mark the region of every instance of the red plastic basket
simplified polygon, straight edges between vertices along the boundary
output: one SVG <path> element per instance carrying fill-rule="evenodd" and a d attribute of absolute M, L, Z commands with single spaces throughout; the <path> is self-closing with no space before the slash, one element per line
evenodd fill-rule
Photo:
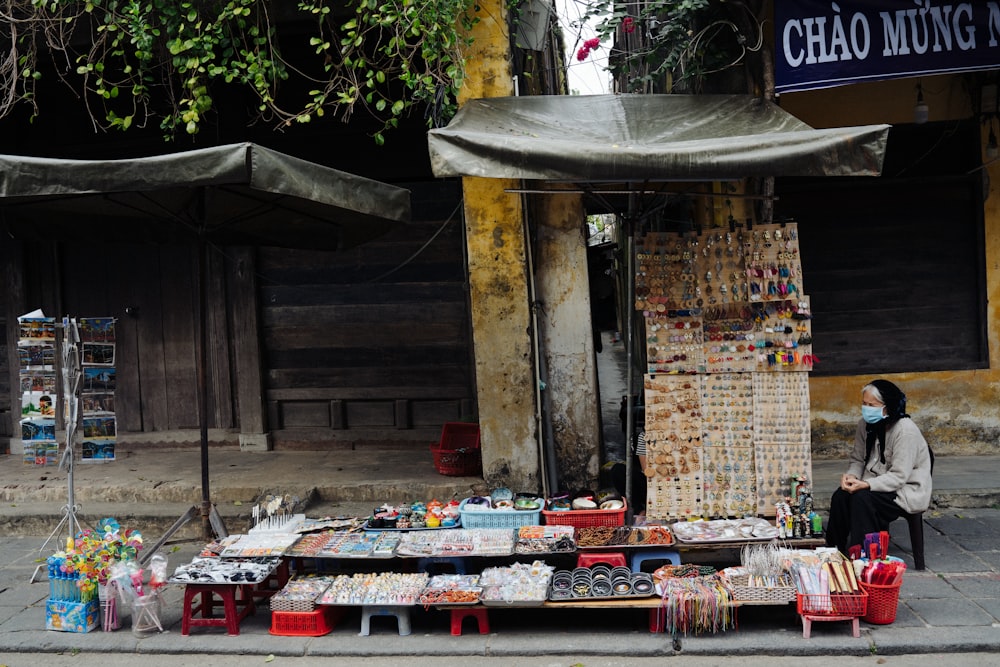
<path fill-rule="evenodd" d="M 272 611 L 272 625 L 269 634 L 283 636 L 308 636 L 312 637 L 325 635 L 331 632 L 345 612 L 342 608 L 327 606 L 320 606 L 315 611 L 307 612 Z"/>
<path fill-rule="evenodd" d="M 569 510 L 559 511 L 543 510 L 544 523 L 548 525 L 565 525 L 579 528 L 586 527 L 609 526 L 623 526 L 627 506 L 617 510 Z"/>
<path fill-rule="evenodd" d="M 480 448 L 480 429 L 478 423 L 448 422 L 443 424 L 441 438 L 438 445 L 441 449 L 454 450 L 476 448 Z"/>
<path fill-rule="evenodd" d="M 434 459 L 434 464 L 438 473 L 448 476 L 478 476 L 482 474 L 481 450 L 478 448 L 453 450 L 440 448 L 437 443 L 432 443 L 431 449 Z"/>
<path fill-rule="evenodd" d="M 867 610 L 868 600 L 868 594 L 863 591 L 859 593 L 843 594 L 809 594 L 797 593 L 797 613 L 815 616 L 864 616 Z"/>
<path fill-rule="evenodd" d="M 862 588 L 868 595 L 868 604 L 866 612 L 863 616 L 864 621 L 874 624 L 890 624 L 894 622 L 896 615 L 901 584 L 891 585 L 879 585 L 860 582 Z"/>
<path fill-rule="evenodd" d="M 433 455 L 435 468 L 440 474 L 450 476 L 478 476 L 482 474 L 482 464 L 480 444 L 480 432 L 479 425 L 475 423 L 448 422 L 443 425 L 440 442 L 431 444 L 430 448 Z"/>

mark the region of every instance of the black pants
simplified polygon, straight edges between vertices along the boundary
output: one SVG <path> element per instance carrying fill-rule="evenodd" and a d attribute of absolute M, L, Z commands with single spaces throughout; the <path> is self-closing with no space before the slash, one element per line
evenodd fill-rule
<path fill-rule="evenodd" d="M 630 507 L 634 514 L 645 513 L 647 490 L 647 481 L 636 455 L 632 463 L 632 489 L 633 497 L 629 499 Z M 624 497 L 626 488 L 626 467 L 624 463 L 616 463 L 611 470 L 611 477 L 612 483 L 618 492 Z"/>
<path fill-rule="evenodd" d="M 826 546 L 837 547 L 840 552 L 846 554 L 851 546 L 864 544 L 865 534 L 887 530 L 890 523 L 902 515 L 905 511 L 895 503 L 896 494 L 892 492 L 873 492 L 869 488 L 850 493 L 838 488 L 831 498 L 830 515 L 826 531 Z"/>

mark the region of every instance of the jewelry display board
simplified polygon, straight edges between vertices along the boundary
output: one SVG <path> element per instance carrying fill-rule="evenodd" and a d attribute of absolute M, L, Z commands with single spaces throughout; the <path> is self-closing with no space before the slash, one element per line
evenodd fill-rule
<path fill-rule="evenodd" d="M 684 233 L 649 233 L 636 240 L 635 306 L 645 321 L 646 376 L 645 381 L 647 464 L 647 514 L 652 519 L 721 518 L 774 513 L 774 503 L 785 496 L 790 476 L 811 476 L 808 375 L 813 363 L 810 301 L 804 292 L 796 224 Z"/>
<path fill-rule="evenodd" d="M 703 377 L 699 375 L 650 375 L 645 379 L 646 399 L 646 433 L 647 463 L 645 473 L 647 480 L 647 512 L 652 517 L 678 514 L 682 519 L 701 516 L 704 490 L 702 465 L 703 457 L 701 419 L 701 397 Z"/>

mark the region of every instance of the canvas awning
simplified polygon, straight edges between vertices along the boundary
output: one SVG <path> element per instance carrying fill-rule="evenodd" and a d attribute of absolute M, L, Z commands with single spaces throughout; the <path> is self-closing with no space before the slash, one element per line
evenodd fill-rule
<path fill-rule="evenodd" d="M 189 242 L 199 234 L 219 244 L 238 245 L 250 244 L 335 250 L 353 247 L 386 231 L 393 224 L 410 219 L 410 191 L 286 155 L 250 142 L 133 159 L 79 160 L 0 155 L 0 229 L 19 239 Z M 98 220 L 100 225 L 86 224 L 88 220 Z"/>
<path fill-rule="evenodd" d="M 410 219 L 410 191 L 299 159 L 248 142 L 134 159 L 100 160 L 77 160 L 0 155 L 0 234 L 14 239 L 90 243 L 128 242 L 187 243 L 199 251 L 198 304 L 199 353 L 197 363 L 202 479 L 202 518 L 205 537 L 211 536 L 208 449 L 207 367 L 206 258 L 210 245 L 260 245 L 334 251 L 350 248 L 380 235 L 396 224 Z"/>
<path fill-rule="evenodd" d="M 463 176 L 579 182 L 723 180 L 770 176 L 875 176 L 880 175 L 889 125 L 814 129 L 772 103 L 750 96 L 728 95 L 631 95 L 505 97 L 470 100 L 446 127 L 428 132 L 432 170 L 437 177 Z"/>

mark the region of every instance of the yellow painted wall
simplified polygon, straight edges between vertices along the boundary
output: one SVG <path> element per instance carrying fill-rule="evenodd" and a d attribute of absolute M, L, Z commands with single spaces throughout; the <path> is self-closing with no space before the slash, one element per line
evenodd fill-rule
<path fill-rule="evenodd" d="M 990 368 L 981 370 L 899 374 L 884 376 L 900 385 L 908 397 L 908 410 L 937 454 L 996 454 L 1000 437 L 1000 338 L 997 331 L 1000 297 L 1000 192 L 1000 163 L 995 162 L 985 167 L 988 180 L 987 198 L 984 204 L 987 310 Z M 882 123 L 911 123 L 917 94 L 915 78 L 895 81 L 844 86 L 822 90 L 782 95 L 779 101 L 781 107 L 816 128 Z M 872 376 L 812 377 L 810 382 L 814 457 L 845 457 L 859 415 L 860 389 Z M 963 76 L 929 76 L 920 80 L 929 109 L 931 122 L 967 118 L 972 115 L 970 96 Z M 988 131 L 984 129 L 982 140 L 984 150 Z M 822 358 L 822 349 L 815 351 Z"/>
<path fill-rule="evenodd" d="M 517 186 L 516 182 L 501 179 L 463 178 L 463 189 L 468 255 L 470 299 L 484 476 L 488 483 L 523 490 L 540 489 L 533 365 L 523 217 L 519 195 L 505 191 Z M 485 0 L 479 3 L 479 22 L 473 30 L 474 42 L 468 55 L 467 78 L 460 96 L 460 103 L 473 98 L 513 95 L 513 87 L 506 22 L 506 3 L 501 0 Z"/>

